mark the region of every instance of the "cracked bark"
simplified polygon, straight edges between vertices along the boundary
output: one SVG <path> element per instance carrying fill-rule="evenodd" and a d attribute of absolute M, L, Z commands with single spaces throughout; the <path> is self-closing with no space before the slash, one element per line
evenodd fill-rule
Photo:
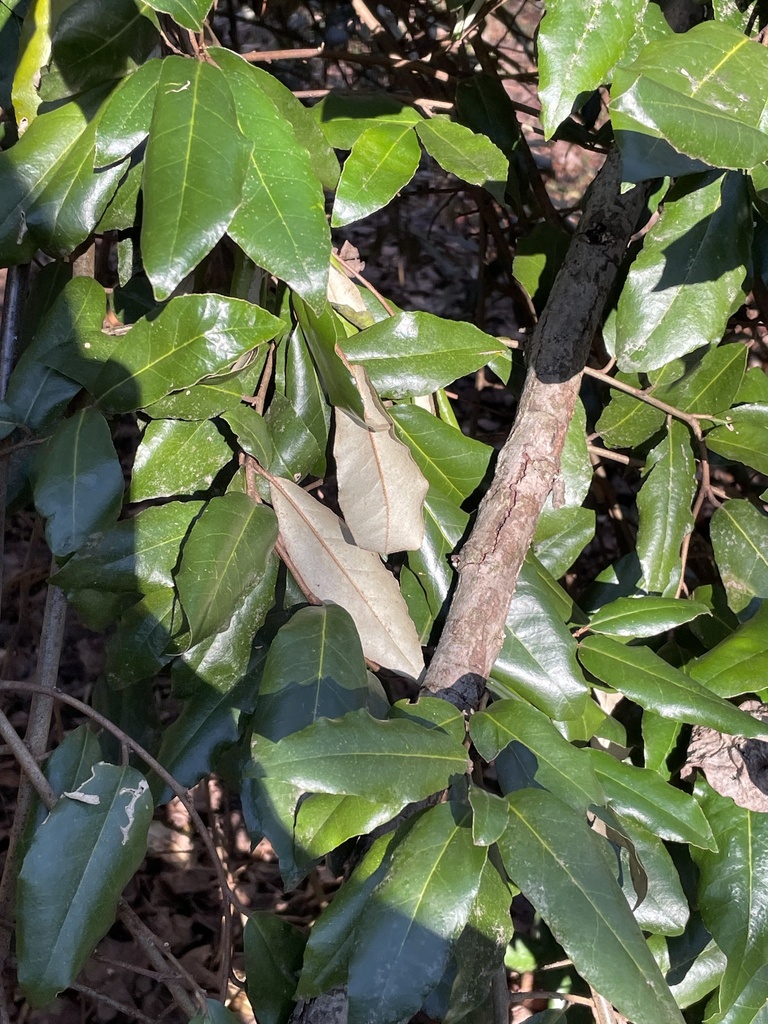
<path fill-rule="evenodd" d="M 471 535 L 454 560 L 460 577 L 440 641 L 422 684 L 422 691 L 448 700 L 464 710 L 476 709 L 503 641 L 504 626 L 521 565 L 531 543 L 539 515 L 559 469 L 564 440 L 578 396 L 582 372 L 618 268 L 647 199 L 650 185 L 640 185 L 621 196 L 621 158 L 614 148 L 589 190 L 585 211 L 532 338 L 526 381 L 512 432 L 499 455 L 492 484 L 482 500 Z"/>

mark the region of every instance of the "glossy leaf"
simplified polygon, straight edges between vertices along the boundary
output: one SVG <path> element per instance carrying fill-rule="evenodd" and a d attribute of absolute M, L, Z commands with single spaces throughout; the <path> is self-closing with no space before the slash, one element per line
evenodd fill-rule
<path fill-rule="evenodd" d="M 331 92 L 312 108 L 313 115 L 331 145 L 336 149 L 351 150 L 356 141 L 369 127 L 388 122 L 392 122 L 412 125 L 422 121 L 421 115 L 411 106 L 384 92 L 365 95 L 356 95 L 345 92 Z"/>
<path fill-rule="evenodd" d="M 655 397 L 685 412 L 693 412 L 699 414 L 713 413 L 729 408 L 736 398 L 744 375 L 747 353 L 745 346 L 737 343 L 720 346 L 705 353 L 701 360 L 671 385 L 658 387 L 653 391 Z"/>
<path fill-rule="evenodd" d="M 450 955 L 452 945 L 466 924 L 476 898 L 488 851 L 473 845 L 469 816 L 448 802 L 425 810 L 393 853 L 389 866 L 356 930 L 355 942 L 349 964 L 348 990 L 350 1024 L 382 1024 L 415 1014 L 440 978 Z"/>
<path fill-rule="evenodd" d="M 341 409 L 337 409 L 335 417 L 334 452 L 337 474 L 339 503 L 347 525 L 357 546 L 383 554 L 419 549 L 424 535 L 423 506 L 428 484 L 407 446 L 395 436 L 393 424 L 362 368 L 355 365 L 353 372 L 365 408 L 365 425 Z"/>
<path fill-rule="evenodd" d="M 72 983 L 95 946 L 114 922 L 118 898 L 145 856 L 147 833 L 153 810 L 146 780 L 134 768 L 95 764 L 90 778 L 69 794 L 64 794 L 34 835 L 19 873 L 17 900 L 17 941 L 19 982 L 27 999 L 33 1006 L 43 1006 Z"/>
<path fill-rule="evenodd" d="M 688 663 L 684 669 L 691 677 L 722 697 L 731 697 L 752 691 L 768 677 L 768 602 L 762 602 L 755 615 L 740 626 L 711 650 Z"/>
<path fill-rule="evenodd" d="M 79 97 L 86 90 L 106 84 L 111 85 L 118 79 L 132 71 L 146 59 L 158 41 L 156 23 L 147 6 L 134 0 L 113 0 L 108 5 L 96 0 L 79 0 L 75 4 L 67 0 L 58 6 L 59 12 L 52 41 L 51 58 L 43 72 L 40 83 L 40 97 L 49 103 L 70 97 Z"/>
<path fill-rule="evenodd" d="M 243 933 L 246 989 L 254 1013 L 261 1024 L 286 1024 L 294 1004 L 294 994 L 307 936 L 292 924 L 273 913 L 257 912 L 248 916 Z"/>
<path fill-rule="evenodd" d="M 420 148 L 410 125 L 382 122 L 366 129 L 355 142 L 351 152 L 344 164 L 335 199 L 331 223 L 333 227 L 340 227 L 363 218 L 386 205 L 411 179 L 419 164 Z"/>
<path fill-rule="evenodd" d="M 608 852 L 602 841 L 587 825 L 584 819 L 546 791 L 522 790 L 507 797 L 510 808 L 510 824 L 498 845 L 508 873 L 541 914 L 581 975 L 622 1012 L 638 1024 L 681 1024 L 682 1018 L 613 875 Z"/>
<path fill-rule="evenodd" d="M 509 820 L 509 809 L 507 803 L 500 797 L 489 791 L 473 785 L 469 791 L 469 799 L 473 814 L 472 825 L 473 842 L 479 846 L 490 846 L 498 841 L 506 828 Z"/>
<path fill-rule="evenodd" d="M 96 167 L 103 167 L 124 159 L 146 139 L 150 130 L 154 100 L 162 64 L 161 60 L 151 60 L 123 80 L 105 102 L 96 130 L 94 163 Z"/>
<path fill-rule="evenodd" d="M 714 849 L 715 845 L 710 827 L 700 808 L 690 795 L 671 786 L 652 771 L 621 762 L 605 751 L 590 749 L 589 755 L 593 768 L 611 807 L 620 815 L 635 821 L 649 832 L 662 838 L 707 849 Z"/>
<path fill-rule="evenodd" d="M 213 418 L 237 408 L 243 399 L 252 397 L 261 376 L 266 355 L 266 347 L 258 349 L 253 360 L 244 370 L 189 387 L 179 391 L 172 392 L 164 398 L 148 405 L 145 411 L 154 419 L 169 418 L 187 420 L 201 420 Z"/>
<path fill-rule="evenodd" d="M 672 598 L 656 597 L 648 595 L 639 599 L 622 597 L 601 607 L 590 620 L 589 628 L 591 632 L 614 636 L 624 636 L 633 638 L 654 636 L 690 621 L 698 616 L 711 614 L 708 606 L 697 602 Z"/>
<path fill-rule="evenodd" d="M 641 586 L 647 590 L 673 597 L 678 586 L 682 569 L 681 546 L 684 538 L 694 528 L 691 507 L 696 485 L 695 475 L 696 467 L 687 427 L 678 421 L 671 421 L 666 436 L 649 455 L 646 465 L 646 477 L 637 499 L 639 519 L 637 550 L 643 572 Z"/>
<path fill-rule="evenodd" d="M 179 420 L 154 420 L 147 424 L 138 447 L 132 470 L 129 501 L 140 501 L 152 498 L 191 494 L 209 489 L 216 474 L 232 458 L 233 452 L 212 422 L 189 423 Z"/>
<path fill-rule="evenodd" d="M 645 768 L 656 771 L 662 778 L 669 780 L 671 773 L 667 761 L 677 745 L 682 727 L 681 723 L 666 719 L 649 710 L 644 710 L 642 716 L 642 729 L 644 749 L 644 764 Z"/>
<path fill-rule="evenodd" d="M 765 727 L 759 722 L 666 663 L 647 647 L 629 647 L 607 637 L 590 637 L 580 643 L 579 658 L 588 671 L 644 708 L 651 710 L 663 717 L 706 726 L 730 734 L 762 738 L 768 736 Z"/>
<path fill-rule="evenodd" d="M 617 316 L 616 357 L 621 370 L 649 371 L 704 346 L 709 346 L 721 339 L 733 303 L 744 281 L 751 248 L 751 216 L 746 184 L 739 175 L 713 173 L 682 183 L 676 195 L 668 197 L 661 217 L 645 237 L 643 249 L 633 264 L 619 300 Z"/>
<path fill-rule="evenodd" d="M 484 135 L 476 133 L 466 126 L 442 117 L 434 117 L 416 124 L 416 131 L 423 146 L 444 170 L 471 184 L 483 186 L 503 198 L 508 176 L 508 159 L 496 144 Z"/>
<path fill-rule="evenodd" d="M 313 594 L 322 600 L 334 602 L 344 607 L 354 620 L 367 658 L 390 669 L 415 678 L 421 673 L 422 657 L 419 641 L 396 582 L 375 553 L 366 551 L 354 545 L 342 521 L 309 494 L 289 481 L 274 479 L 270 483 L 272 499 L 279 522 L 281 537 L 292 562 Z"/>
<path fill-rule="evenodd" d="M 35 476 L 34 501 L 39 514 L 46 518 L 46 540 L 54 555 L 66 555 L 85 544 L 92 534 L 116 521 L 123 494 L 123 476 L 107 423 L 99 413 L 92 409 L 83 409 L 61 423 L 47 444 Z"/>
<path fill-rule="evenodd" d="M 342 408 L 364 422 L 364 411 L 361 399 L 347 365 L 340 357 L 339 350 L 347 337 L 342 320 L 329 305 L 318 317 L 301 300 L 294 297 L 292 301 L 303 335 L 315 364 L 320 381 L 331 405 Z"/>
<path fill-rule="evenodd" d="M 428 313 L 419 312 L 398 314 L 342 341 L 342 348 L 350 362 L 363 364 L 372 384 L 380 395 L 395 398 L 402 398 L 428 394 L 460 377 L 478 369 L 492 358 L 508 351 L 503 346 L 471 324 L 445 320 Z"/>
<path fill-rule="evenodd" d="M 274 452 L 274 447 L 270 431 L 265 419 L 257 413 L 255 409 L 245 404 L 239 404 L 224 412 L 223 417 L 234 432 L 242 449 L 253 457 L 265 468 L 270 468 Z"/>
<path fill-rule="evenodd" d="M 447 701 L 434 697 L 426 696 L 422 694 L 417 701 L 412 703 L 407 700 L 400 700 L 387 709 L 387 718 L 391 720 L 401 719 L 414 720 L 429 728 L 438 728 L 446 732 L 459 742 L 464 742 L 466 738 L 467 724 L 462 711 Z"/>
<path fill-rule="evenodd" d="M 538 519 L 533 542 L 533 551 L 544 567 L 556 578 L 563 576 L 594 537 L 596 530 L 596 519 L 594 510 L 578 506 L 571 506 L 554 509 L 545 509 Z"/>
<path fill-rule="evenodd" d="M 150 6 L 155 10 L 168 14 L 178 24 L 187 29 L 198 32 L 202 30 L 203 24 L 211 6 L 208 0 L 151 0 Z"/>
<path fill-rule="evenodd" d="M 40 70 L 49 62 L 51 50 L 51 7 L 50 0 L 31 0 L 21 27 L 17 54 L 18 62 L 12 81 L 11 102 L 20 136 L 36 116 L 40 100 L 37 87 L 39 83 Z M 7 31 L 7 24 L 2 27 Z"/>
<path fill-rule="evenodd" d="M 701 779 L 696 784 L 696 793 L 712 828 L 717 844 L 716 852 L 692 850 L 692 855 L 699 869 L 698 900 L 705 924 L 728 960 L 720 989 L 720 1008 L 725 1012 L 765 962 L 765 946 L 768 936 L 768 819 L 764 814 L 739 807 L 729 798 L 720 796 Z"/>
<path fill-rule="evenodd" d="M 228 50 L 213 48 L 210 54 L 225 74 L 232 91 L 240 130 L 253 145 L 242 189 L 242 199 L 227 229 L 229 234 L 255 263 L 284 280 L 319 314 L 325 304 L 331 245 L 329 230 L 325 215 L 322 187 L 313 170 L 310 156 L 268 94 L 262 87 L 263 78 L 239 56 Z"/>
<path fill-rule="evenodd" d="M 621 827 L 642 867 L 644 882 L 641 893 L 637 894 L 631 881 L 632 873 L 631 855 L 625 846 L 620 846 L 619 853 L 621 861 L 621 883 L 638 924 L 643 930 L 664 935 L 679 935 L 683 933 L 690 914 L 689 906 L 675 865 L 663 842 L 654 832 L 646 830 L 633 819 L 617 815 Z"/>
<path fill-rule="evenodd" d="M 659 935 L 651 935 L 647 943 L 662 970 L 679 1007 L 685 1008 L 697 1002 L 719 985 L 725 966 L 725 958 L 704 926 L 699 913 L 694 911 L 683 934 L 666 940 Z"/>
<path fill-rule="evenodd" d="M 220 497 L 212 498 L 192 527 L 183 549 L 181 561 L 176 577 L 176 584 L 194 644 L 228 627 L 232 616 L 246 595 L 266 572 L 268 560 L 277 538 L 277 523 L 273 512 L 266 506 L 257 504 L 245 494 L 230 493 Z"/>
<path fill-rule="evenodd" d="M 586 809 L 591 805 L 602 805 L 605 798 L 598 780 L 585 755 L 565 740 L 544 714 L 522 701 L 509 699 L 494 702 L 487 711 L 477 713 L 470 719 L 470 735 L 481 756 L 489 762 L 512 744 L 514 748 L 507 752 L 525 764 L 529 785 L 538 784 L 560 798 L 571 807 Z"/>
<path fill-rule="evenodd" d="M 719 572 L 727 593 L 729 606 L 736 612 L 743 610 L 754 597 L 768 597 L 768 518 L 746 500 L 733 499 L 725 502 L 714 513 L 710 527 L 712 543 Z"/>
<path fill-rule="evenodd" d="M 260 683 L 253 727 L 257 733 L 275 742 L 310 725 L 320 717 L 338 718 L 351 711 L 366 707 L 368 691 L 365 662 L 359 638 L 351 617 L 340 605 L 327 604 L 299 609 L 279 631 L 270 645 Z"/>
<path fill-rule="evenodd" d="M 254 683 L 249 677 L 253 639 L 273 604 L 277 567 L 277 556 L 270 556 L 265 575 L 249 592 L 234 613 L 227 629 L 191 647 L 173 662 L 171 673 L 174 695 L 184 701 L 181 713 L 173 723 L 164 727 L 157 757 L 180 784 L 190 788 L 213 770 L 217 752 L 239 739 L 239 708 L 252 708 Z M 157 803 L 163 803 L 172 798 L 171 790 L 153 781 L 153 791 L 158 794 Z"/>
<path fill-rule="evenodd" d="M 476 491 L 485 476 L 493 454 L 491 447 L 466 436 L 459 430 L 416 405 L 401 404 L 392 407 L 388 412 L 395 424 L 396 433 L 409 447 L 416 462 L 431 486 L 435 488 L 454 503 L 459 504 Z"/>
<path fill-rule="evenodd" d="M 106 296 L 103 287 L 90 278 L 79 277 L 69 281 L 56 298 L 38 326 L 31 342 L 20 357 L 10 377 L 6 399 L 21 421 L 36 431 L 47 425 L 56 413 L 63 411 L 80 388 L 78 384 L 49 366 L 49 356 L 58 348 L 65 350 L 82 342 L 94 331 L 100 328 L 104 315 Z"/>
<path fill-rule="evenodd" d="M 144 509 L 132 518 L 125 519 L 99 534 L 78 550 L 52 578 L 56 585 L 66 591 L 74 589 L 102 588 L 117 592 L 142 593 L 155 586 L 173 587 L 172 573 L 178 560 L 179 550 L 193 520 L 203 507 L 203 502 L 170 502 L 163 505 Z"/>
<path fill-rule="evenodd" d="M 158 84 L 149 139 L 144 160 L 143 196 L 144 200 L 141 240 L 143 262 L 158 299 L 167 299 L 182 280 L 216 244 L 226 231 L 239 204 L 251 146 L 238 128 L 232 91 L 222 70 L 208 63 L 172 56 L 164 58 Z M 221 165 L 227 166 L 227 188 L 220 187 L 213 169 Z"/>
<path fill-rule="evenodd" d="M 706 443 L 711 450 L 729 460 L 740 462 L 764 474 L 768 474 L 768 456 L 766 452 L 765 439 L 768 428 L 768 405 L 758 404 L 748 404 L 735 407 L 728 412 L 729 424 L 721 426 L 717 426 L 706 435 Z"/>
<path fill-rule="evenodd" d="M 173 657 L 167 650 L 173 634 L 178 628 L 178 603 L 175 591 L 168 586 L 154 586 L 147 589 L 141 600 L 134 604 L 120 617 L 117 627 L 108 642 L 105 669 L 106 682 L 113 688 L 121 689 L 143 680 L 153 678 Z"/>
<path fill-rule="evenodd" d="M 610 107 L 613 126 L 624 155 L 638 161 L 630 180 L 689 172 L 691 158 L 717 167 L 748 168 L 768 159 L 768 141 L 764 133 L 764 95 L 768 85 L 768 56 L 749 37 L 726 25 L 706 21 L 684 33 L 649 43 L 630 67 L 615 69 Z M 690 159 L 688 165 L 681 163 L 679 153 Z M 751 84 L 745 93 L 744 82 Z"/>
<path fill-rule="evenodd" d="M 303 966 L 296 993 L 298 998 L 312 998 L 346 981 L 348 963 L 355 944 L 356 928 L 363 916 L 372 892 L 386 874 L 392 849 L 402 840 L 402 831 L 382 835 L 374 840 L 347 881 L 342 886 L 329 907 L 325 909 L 311 931 L 305 951 Z"/>
<path fill-rule="evenodd" d="M 254 734 L 251 747 L 254 764 L 248 772 L 256 778 L 284 780 L 306 792 L 356 796 L 389 804 L 393 798 L 402 806 L 425 797 L 447 786 L 452 775 L 464 773 L 467 765 L 466 753 L 462 745 L 440 730 L 429 729 L 407 720 L 383 721 L 372 718 L 366 709 L 350 713 L 339 719 L 319 718 L 314 724 L 275 743 Z"/>
<path fill-rule="evenodd" d="M 538 43 L 540 78 L 539 94 L 542 106 L 542 121 L 546 138 L 550 138 L 558 127 L 590 92 L 609 81 L 611 69 L 622 58 L 636 28 L 643 5 L 639 0 L 590 0 L 580 4 L 561 2 L 548 6 L 539 33 Z"/>
<path fill-rule="evenodd" d="M 606 445 L 613 447 L 638 447 L 661 430 L 665 422 L 665 416 L 662 411 L 629 394 L 618 391 L 613 392 L 596 425 L 596 430 Z M 620 373 L 616 375 L 617 379 L 641 390 L 646 390 L 641 384 L 639 375 Z M 653 394 L 655 388 L 647 388 L 649 394 Z"/>
<path fill-rule="evenodd" d="M 146 406 L 175 390 L 195 384 L 205 377 L 226 371 L 243 354 L 276 334 L 283 323 L 264 310 L 245 301 L 211 294 L 179 296 L 166 305 L 152 320 L 141 318 L 118 342 L 110 359 L 99 373 L 92 387 L 101 407 L 110 412 L 122 412 Z"/>

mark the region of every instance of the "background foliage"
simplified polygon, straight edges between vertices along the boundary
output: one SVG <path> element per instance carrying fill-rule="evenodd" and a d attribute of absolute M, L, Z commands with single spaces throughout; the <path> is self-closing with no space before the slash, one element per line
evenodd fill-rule
<path fill-rule="evenodd" d="M 23 773 L 2 883 L 3 958 L 17 969 L 1 1017 L 46 1009 L 77 980 L 112 926 L 128 929 L 184 1019 L 232 1021 L 240 984 L 260 1024 L 284 1024 L 314 998 L 321 1018 L 390 1024 L 421 1014 L 449 1022 L 509 1019 L 510 982 L 514 1019 L 756 1024 L 768 1006 L 768 871 L 765 781 L 768 560 L 768 386 L 764 369 L 768 252 L 768 52 L 761 46 L 764 5 L 719 1 L 676 14 L 644 0 L 554 0 L 540 11 L 490 3 L 221 5 L 214 16 L 206 0 L 9 0 L 0 7 L 0 260 L 8 269 L 3 327 L 1 503 L 11 511 L 33 507 L 53 558 L 36 670 L 0 683 L 14 701 L 35 694 L 24 744 L 5 712 L 1 732 Z M 552 139 L 593 161 L 617 145 L 625 190 L 645 187 L 648 199 L 595 339 L 553 489 L 522 567 L 484 702 L 471 714 L 418 690 L 457 583 L 455 560 L 493 471 L 498 447 L 469 402 L 520 396 L 526 347 L 585 203 L 583 173 L 569 198 L 550 177 Z M 397 304 L 372 285 L 350 240 L 356 224 L 440 175 L 450 201 L 468 202 L 483 245 L 465 316 L 438 316 L 401 283 Z M 175 797 L 214 867 L 222 926 L 203 981 L 189 974 L 120 897 L 144 859 L 158 814 Z M 252 841 L 268 840 L 288 893 L 324 871 L 344 881 L 309 929 L 242 904 L 224 846 L 187 791 L 215 777 L 238 804 Z M 105 666 L 87 703 L 56 688 L 66 605 L 88 629 L 107 635 Z M 484 303 L 500 279 L 506 322 L 486 331 Z M 78 711 L 46 758 L 53 706 Z M 91 991 L 113 1013 L 148 1020 L 141 1010 Z"/>

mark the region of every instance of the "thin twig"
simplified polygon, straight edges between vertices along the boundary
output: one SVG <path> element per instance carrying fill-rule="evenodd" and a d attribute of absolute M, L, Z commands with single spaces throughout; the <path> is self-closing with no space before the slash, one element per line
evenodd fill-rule
<path fill-rule="evenodd" d="M 136 1008 L 121 1002 L 97 990 L 78 982 L 74 982 L 68 987 L 71 989 L 87 996 L 95 1001 L 99 1002 L 128 1017 L 142 1022 L 142 1024 L 155 1024 L 152 1018 L 149 1017 Z"/>
<path fill-rule="evenodd" d="M 510 993 L 510 1002 L 520 1003 L 535 1000 L 560 1000 L 574 1004 L 592 1007 L 595 1006 L 591 998 L 569 993 L 563 993 L 555 991 L 539 990 L 530 990 L 532 991 Z"/>
<path fill-rule="evenodd" d="M 42 771 L 28 748 L 19 736 L 4 712 L 0 709 L 0 734 L 6 741 L 22 770 L 48 810 L 52 809 L 57 799 L 56 795 Z"/>

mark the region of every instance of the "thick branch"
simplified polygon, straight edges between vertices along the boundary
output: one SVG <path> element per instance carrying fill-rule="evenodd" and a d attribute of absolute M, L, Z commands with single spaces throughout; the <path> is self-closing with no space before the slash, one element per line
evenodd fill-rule
<path fill-rule="evenodd" d="M 513 430 L 498 458 L 494 479 L 480 506 L 473 531 L 455 560 L 460 576 L 443 633 L 421 689 L 444 698 L 464 709 L 477 708 L 488 676 L 502 644 L 504 625 L 520 568 L 531 543 L 539 515 L 558 471 L 565 435 L 575 407 L 585 362 L 625 249 L 647 200 L 649 186 L 638 186 L 621 196 L 621 157 L 614 149 L 590 188 L 585 211 L 532 339 L 527 376 Z"/>

